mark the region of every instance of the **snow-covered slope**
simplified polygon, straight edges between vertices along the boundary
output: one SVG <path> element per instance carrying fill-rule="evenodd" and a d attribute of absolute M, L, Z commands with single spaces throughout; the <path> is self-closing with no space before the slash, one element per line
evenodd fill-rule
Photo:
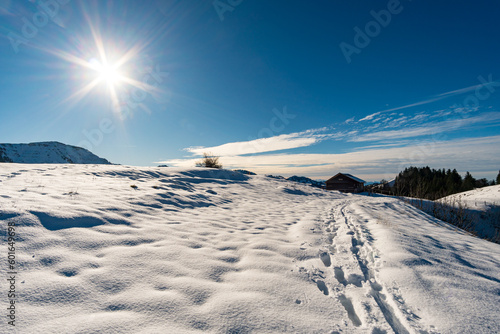
<path fill-rule="evenodd" d="M 488 210 L 491 206 L 500 206 L 500 184 L 491 186 L 480 188 L 469 191 L 456 194 L 448 196 L 442 199 L 444 202 L 455 203 L 460 202 L 467 205 L 467 207 L 473 209 L 477 210 L 484 211 Z"/>
<path fill-rule="evenodd" d="M 448 196 L 439 200 L 440 203 L 457 208 L 463 208 L 462 210 L 465 214 L 467 219 L 471 221 L 473 226 L 473 231 L 478 235 L 500 243 L 500 185 L 494 185 Z"/>
<path fill-rule="evenodd" d="M 83 148 L 67 145 L 57 142 L 37 142 L 39 143 L 19 144 L 0 144 L 0 162 L 27 163 L 46 164 L 44 163 L 75 164 L 110 164 L 110 162 L 97 156 Z"/>
<path fill-rule="evenodd" d="M 1 290 L 15 289 L 16 330 L 20 333 L 494 333 L 500 332 L 500 246 L 465 234 L 396 199 L 327 192 L 293 182 L 220 170 L 155 168 L 103 165 L 36 165 L 2 164 L 0 168 L 0 214 L 3 248 L 7 254 L 7 228 L 14 228 L 15 264 L 9 269 L 6 261 L 0 266 Z M 10 301 L 6 292 L 0 300 L 0 306 L 6 311 Z M 5 316 L 0 325 L 0 332 L 6 332 L 10 327 Z"/>

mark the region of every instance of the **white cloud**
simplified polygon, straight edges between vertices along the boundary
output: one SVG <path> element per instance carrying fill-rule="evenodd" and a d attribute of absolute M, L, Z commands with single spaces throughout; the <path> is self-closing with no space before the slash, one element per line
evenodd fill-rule
<path fill-rule="evenodd" d="M 328 139 L 339 138 L 345 135 L 341 133 L 321 133 L 330 129 L 324 127 L 322 128 L 312 129 L 301 132 L 280 135 L 267 138 L 258 139 L 247 141 L 227 143 L 222 145 L 209 147 L 196 147 L 186 148 L 187 151 L 199 156 L 203 155 L 204 152 L 209 152 L 215 155 L 222 156 L 229 156 L 253 154 L 291 149 L 309 146 L 321 141 Z"/>
<path fill-rule="evenodd" d="M 202 156 L 205 151 L 221 157 L 229 157 L 264 153 L 269 152 L 281 151 L 310 146 L 325 140 L 344 140 L 348 142 L 375 142 L 414 138 L 445 133 L 483 124 L 483 126 L 500 123 L 500 112 L 489 112 L 470 117 L 460 118 L 460 110 L 454 110 L 452 114 L 442 111 L 436 112 L 451 118 L 440 121 L 426 122 L 430 114 L 419 113 L 414 116 L 404 116 L 394 119 L 390 116 L 381 120 L 380 116 L 376 122 L 367 123 L 372 125 L 353 129 L 335 130 L 327 127 L 312 129 L 305 131 L 246 141 L 228 143 L 210 147 L 190 147 L 185 150 L 196 156 Z M 363 119 L 368 120 L 375 118 L 378 113 L 374 113 Z M 465 111 L 461 116 L 468 115 Z"/>
<path fill-rule="evenodd" d="M 375 180 L 391 178 L 407 165 L 429 165 L 436 168 L 466 168 L 473 172 L 474 168 L 484 171 L 498 171 L 499 142 L 500 136 L 475 139 L 466 139 L 447 141 L 446 133 L 455 132 L 459 130 L 483 128 L 500 125 L 500 112 L 494 111 L 486 112 L 472 116 L 469 111 L 458 108 L 408 115 L 399 113 L 383 114 L 379 112 L 369 115 L 362 119 L 369 122 L 361 123 L 353 121 L 337 124 L 333 127 L 325 127 L 271 137 L 246 141 L 227 143 L 222 145 L 209 147 L 192 147 L 185 150 L 193 154 L 192 158 L 170 160 L 162 162 L 172 166 L 194 167 L 195 163 L 204 152 L 210 152 L 221 157 L 221 161 L 226 168 L 239 168 L 248 169 L 261 174 L 302 175 L 319 178 L 325 178 L 338 171 L 349 171 L 370 180 Z M 352 149 L 350 153 L 334 154 L 313 154 L 275 153 L 281 151 L 310 146 L 326 140 L 336 140 L 340 142 L 360 143 L 361 147 Z M 402 161 L 411 162 L 405 166 Z M 431 138 L 426 142 L 421 140 Z"/>
<path fill-rule="evenodd" d="M 448 120 L 411 127 L 404 128 L 399 130 L 392 130 L 367 133 L 350 139 L 347 141 L 355 142 L 376 141 L 418 137 L 428 135 L 433 135 L 465 128 L 481 123 L 495 123 L 500 121 L 500 112 L 491 112 L 472 117 Z"/>
<path fill-rule="evenodd" d="M 448 141 L 427 141 L 419 142 L 403 147 L 394 147 L 374 149 L 363 149 L 353 152 L 338 154 L 277 154 L 246 156 L 227 156 L 220 159 L 226 168 L 241 168 L 253 171 L 259 174 L 304 175 L 311 177 L 324 179 L 331 176 L 340 171 L 351 172 L 360 177 L 370 180 L 388 179 L 393 177 L 404 168 L 412 165 L 417 166 L 423 166 L 428 165 L 432 168 L 456 168 L 461 172 L 469 171 L 474 174 L 473 172 L 491 173 L 490 179 L 498 170 L 498 161 L 496 157 L 500 156 L 500 136 L 490 136 L 492 137 L 473 138 Z M 193 167 L 197 159 L 175 159 L 160 162 L 173 166 Z M 476 175 L 479 177 L 486 174 Z"/>
<path fill-rule="evenodd" d="M 381 112 L 378 112 L 374 113 L 363 118 L 358 121 L 360 122 L 369 120 L 373 120 L 373 118 L 381 114 Z"/>
<path fill-rule="evenodd" d="M 355 117 L 353 117 L 348 119 L 343 123 L 348 124 L 353 123 L 355 121 Z"/>
<path fill-rule="evenodd" d="M 307 146 L 309 146 L 317 142 L 319 140 L 313 136 L 302 137 L 297 134 L 290 134 L 286 135 L 283 135 L 267 138 L 258 139 L 250 141 L 228 143 L 222 145 L 210 147 L 195 147 L 189 148 L 186 150 L 200 156 L 205 152 L 209 152 L 215 155 L 222 156 L 253 154 L 274 151 L 284 150 Z"/>
<path fill-rule="evenodd" d="M 386 112 L 400 110 L 427 104 L 448 98 L 450 97 L 459 95 L 478 90 L 478 89 L 492 85 L 499 85 L 499 83 L 491 80 L 491 74 L 488 79 L 491 81 L 486 81 L 484 78 L 480 77 L 479 78 L 483 83 L 467 87 L 451 91 L 435 95 L 434 97 L 414 103 L 385 110 L 381 112 Z"/>

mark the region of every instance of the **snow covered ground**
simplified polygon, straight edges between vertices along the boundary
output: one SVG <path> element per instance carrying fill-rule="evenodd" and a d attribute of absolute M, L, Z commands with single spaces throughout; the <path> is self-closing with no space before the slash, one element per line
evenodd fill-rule
<path fill-rule="evenodd" d="M 446 202 L 461 202 L 467 205 L 468 208 L 480 211 L 486 211 L 492 206 L 500 206 L 500 185 L 487 186 L 489 187 L 480 188 L 469 191 L 456 194 L 448 196 L 443 199 Z"/>
<path fill-rule="evenodd" d="M 500 244 L 500 185 L 495 185 L 447 196 L 439 201 L 455 207 L 464 207 L 467 214 L 474 223 L 474 229 L 477 235 L 494 241 Z"/>
<path fill-rule="evenodd" d="M 4 259 L 1 266 L 1 291 L 15 290 L 15 299 L 2 292 L 0 299 L 1 310 L 7 315 L 10 300 L 15 302 L 15 328 L 8 324 L 9 319 L 3 315 L 0 332 L 39 333 L 401 333 L 500 333 L 500 245 L 470 236 L 396 199 L 329 192 L 287 181 L 220 170 L 155 168 L 103 165 L 42 165 L 0 164 L 0 213 Z M 15 264 L 9 269 L 7 233 L 9 225 L 15 228 Z"/>
<path fill-rule="evenodd" d="M 402 199 L 414 205 L 418 208 L 434 216 L 463 228 L 477 236 L 500 244 L 500 184 L 477 189 L 448 196 L 435 201 L 408 197 Z"/>

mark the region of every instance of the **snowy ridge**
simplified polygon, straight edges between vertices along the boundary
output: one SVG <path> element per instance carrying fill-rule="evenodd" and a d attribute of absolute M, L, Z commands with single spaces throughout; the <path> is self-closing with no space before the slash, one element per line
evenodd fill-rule
<path fill-rule="evenodd" d="M 136 167 L 108 165 L 35 165 L 5 164 L 0 171 L 0 221 L 3 229 L 9 223 L 16 225 L 18 311 L 21 316 L 15 328 L 20 332 L 198 333 L 491 333 L 500 331 L 499 309 L 500 301 L 500 245 L 473 237 L 434 218 L 397 199 L 328 192 L 295 182 L 222 170 Z"/>
<path fill-rule="evenodd" d="M 57 142 L 37 142 L 39 143 L 19 144 L 0 144 L 0 162 L 21 163 L 28 163 L 41 164 L 45 163 L 74 164 L 110 164 L 110 162 L 97 156 L 83 148 L 67 145 Z"/>

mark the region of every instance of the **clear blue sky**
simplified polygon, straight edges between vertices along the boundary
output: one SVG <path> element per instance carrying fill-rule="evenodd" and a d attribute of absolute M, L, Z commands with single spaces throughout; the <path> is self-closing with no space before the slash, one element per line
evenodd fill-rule
<path fill-rule="evenodd" d="M 250 169 L 257 172 L 325 178 L 342 170 L 372 181 L 392 177 L 404 167 L 429 165 L 434 168 L 456 168 L 460 172 L 471 171 L 475 177 L 494 178 L 500 168 L 500 31 L 498 23 L 500 3 L 493 1 L 293 1 L 222 0 L 218 1 L 119 0 L 113 1 L 56 0 L 30 1 L 0 0 L 0 143 L 54 141 L 83 146 L 115 163 L 146 166 L 164 162 L 169 165 L 192 166 L 203 152 L 218 154 L 226 167 Z M 117 65 L 118 78 L 106 80 L 103 56 L 109 65 Z"/>

